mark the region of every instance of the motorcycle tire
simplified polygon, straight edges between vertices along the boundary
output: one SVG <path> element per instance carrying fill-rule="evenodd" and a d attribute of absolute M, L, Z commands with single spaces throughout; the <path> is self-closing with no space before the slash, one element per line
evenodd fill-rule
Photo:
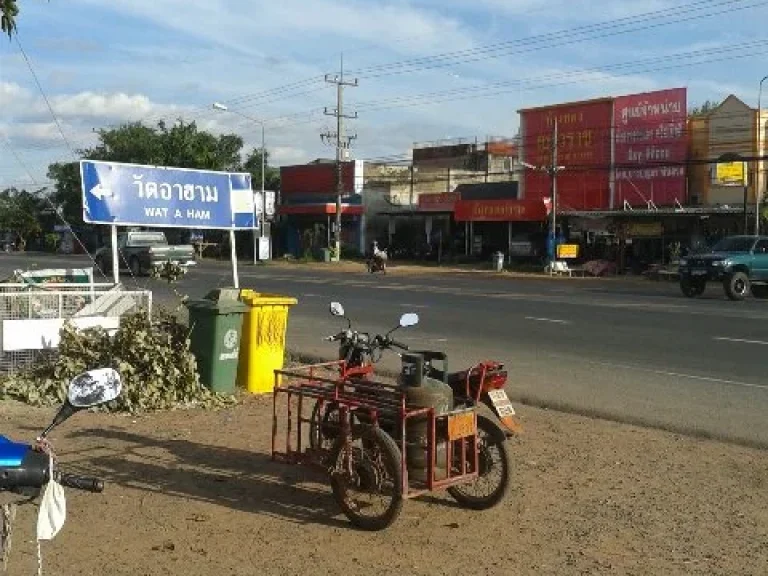
<path fill-rule="evenodd" d="M 484 448 L 480 447 L 480 476 L 474 481 L 453 486 L 446 490 L 460 506 L 477 511 L 490 509 L 500 503 L 506 496 L 510 487 L 511 465 L 511 456 L 508 444 L 503 434 L 499 434 L 498 425 L 492 420 L 478 413 L 477 419 L 478 435 L 482 434 L 486 436 L 485 442 L 489 444 L 486 449 L 495 448 L 499 451 L 499 465 L 501 469 L 500 481 L 490 494 L 483 496 L 477 496 L 467 493 L 467 489 L 484 479 L 483 467 L 484 459 L 488 458 L 488 454 L 483 452 Z"/>
<path fill-rule="evenodd" d="M 384 530 L 393 524 L 400 514 L 403 504 L 401 458 L 400 450 L 392 438 L 380 428 L 372 426 L 355 426 L 350 441 L 362 440 L 363 450 L 351 448 L 367 456 L 378 454 L 383 468 L 392 483 L 392 491 L 388 505 L 383 512 L 375 516 L 364 516 L 360 508 L 355 503 L 350 502 L 347 492 L 348 484 L 346 474 L 340 471 L 344 467 L 345 438 L 338 438 L 329 462 L 336 468 L 331 476 L 331 487 L 334 498 L 344 514 L 352 524 L 363 530 L 370 531 Z M 355 472 L 359 483 L 364 484 L 363 480 L 370 481 L 380 470 L 371 470 L 365 466 L 364 462 L 357 466 Z"/>

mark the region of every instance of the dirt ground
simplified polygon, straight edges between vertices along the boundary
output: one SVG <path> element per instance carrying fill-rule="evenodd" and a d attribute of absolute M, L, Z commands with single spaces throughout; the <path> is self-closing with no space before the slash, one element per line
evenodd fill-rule
<path fill-rule="evenodd" d="M 53 436 L 61 457 L 76 472 L 98 474 L 109 480 L 104 493 L 94 495 L 68 490 L 68 522 L 55 541 L 43 543 L 44 575 L 69 576 L 364 574 L 454 575 L 510 574 L 713 575 L 766 574 L 768 565 L 768 454 L 757 450 L 519 406 L 526 433 L 515 445 L 514 493 L 497 509 L 479 514 L 457 508 L 446 494 L 405 503 L 400 519 L 387 533 L 358 532 L 339 514 L 326 482 L 317 473 L 270 462 L 271 398 L 252 398 L 239 406 L 218 412 L 180 411 L 138 417 L 80 413 Z M 8 570 L 10 576 L 35 574 L 34 532 L 36 508 L 20 508 Z M 33 438 L 54 412 L 4 402 L 0 408 L 2 432 L 17 438 Z"/>

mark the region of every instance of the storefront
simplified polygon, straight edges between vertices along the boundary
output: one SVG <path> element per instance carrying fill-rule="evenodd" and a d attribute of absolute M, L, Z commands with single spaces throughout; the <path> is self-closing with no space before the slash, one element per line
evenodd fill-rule
<path fill-rule="evenodd" d="M 544 253 L 547 231 L 547 220 L 550 214 L 551 205 L 548 199 L 521 200 L 515 199 L 501 200 L 459 200 L 455 203 L 454 214 L 455 223 L 464 223 L 465 254 L 485 259 L 495 252 L 500 251 L 506 254 L 508 260 L 524 260 L 540 258 Z"/>
<path fill-rule="evenodd" d="M 332 246 L 333 234 L 335 230 L 336 207 L 335 203 L 325 203 L 323 204 L 308 204 L 282 205 L 278 207 L 277 212 L 282 218 L 278 236 L 278 242 L 281 254 L 290 254 L 297 258 L 309 255 L 317 257 L 320 250 Z M 342 250 L 350 250 L 363 252 L 365 240 L 364 235 L 364 210 L 362 205 L 342 204 L 342 216 L 341 239 Z"/>
<path fill-rule="evenodd" d="M 654 265 L 667 265 L 689 252 L 704 250 L 723 237 L 743 233 L 744 208 L 689 207 L 675 209 L 671 208 L 579 212 L 572 212 L 558 216 L 569 231 L 570 242 L 580 242 L 585 260 L 607 260 L 616 264 L 619 273 L 640 274 Z"/>
<path fill-rule="evenodd" d="M 281 184 L 280 203 L 276 211 L 279 217 L 279 222 L 275 229 L 274 239 L 275 243 L 274 254 L 279 255 L 290 254 L 297 258 L 308 256 L 320 257 L 322 250 L 331 248 L 336 222 L 336 188 L 337 168 L 334 162 L 317 160 L 311 164 L 281 167 Z M 365 245 L 365 219 L 362 199 L 363 181 L 363 165 L 360 160 L 342 163 L 341 170 L 343 193 L 341 200 L 341 253 L 353 254 L 363 252 Z"/>

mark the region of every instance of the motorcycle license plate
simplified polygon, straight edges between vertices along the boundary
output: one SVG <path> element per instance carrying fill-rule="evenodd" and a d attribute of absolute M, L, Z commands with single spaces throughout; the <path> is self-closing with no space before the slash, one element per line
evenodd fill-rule
<path fill-rule="evenodd" d="M 514 416 L 516 413 L 505 391 L 503 390 L 493 390 L 488 392 L 489 397 L 498 415 L 502 419 L 509 416 Z"/>

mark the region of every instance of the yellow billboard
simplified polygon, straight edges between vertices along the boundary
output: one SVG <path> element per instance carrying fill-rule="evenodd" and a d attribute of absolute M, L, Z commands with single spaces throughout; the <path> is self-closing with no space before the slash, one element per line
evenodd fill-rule
<path fill-rule="evenodd" d="M 745 163 L 742 161 L 726 162 L 716 164 L 714 184 L 725 186 L 741 186 L 745 185 L 746 181 Z"/>

